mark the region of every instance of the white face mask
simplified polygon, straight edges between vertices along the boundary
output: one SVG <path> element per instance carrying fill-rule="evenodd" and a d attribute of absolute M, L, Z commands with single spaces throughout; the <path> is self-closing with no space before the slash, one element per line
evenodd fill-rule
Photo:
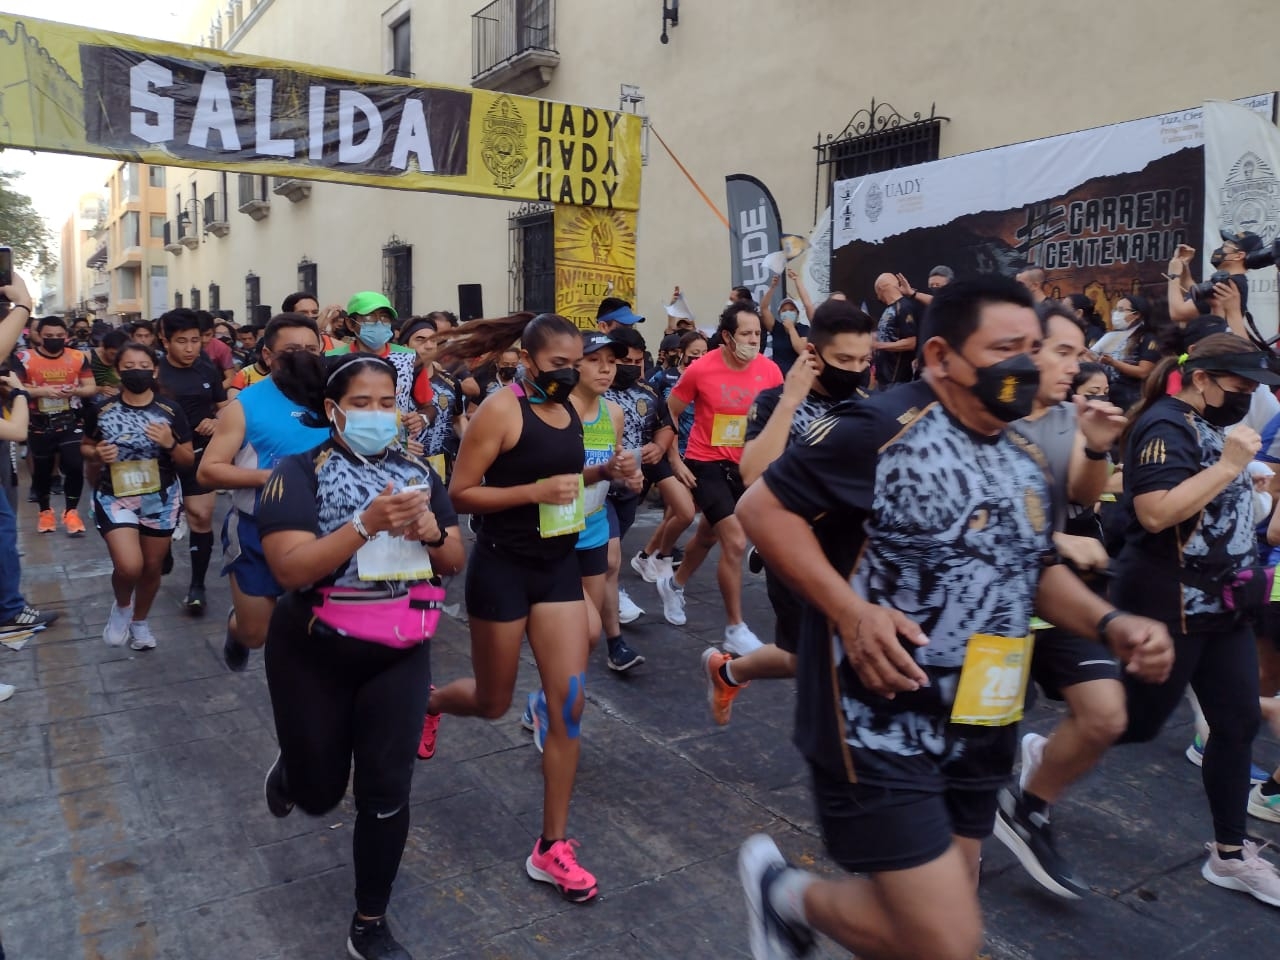
<path fill-rule="evenodd" d="M 1116 309 L 1112 311 L 1111 316 L 1112 327 L 1116 329 L 1127 329 L 1129 326 L 1129 313 L 1125 311 Z"/>
<path fill-rule="evenodd" d="M 738 360 L 745 362 L 749 362 L 755 359 L 759 352 L 759 346 L 754 344 L 749 344 L 739 340 L 735 337 L 732 341 L 734 353 Z"/>

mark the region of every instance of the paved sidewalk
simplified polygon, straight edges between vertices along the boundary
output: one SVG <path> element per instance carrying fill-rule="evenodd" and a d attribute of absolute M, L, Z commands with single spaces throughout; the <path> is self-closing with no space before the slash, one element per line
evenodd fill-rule
<path fill-rule="evenodd" d="M 160 646 L 149 654 L 109 649 L 99 639 L 109 606 L 109 563 L 100 537 L 36 536 L 34 506 L 20 512 L 28 600 L 62 612 L 62 620 L 20 653 L 0 649 L 0 678 L 19 690 L 1 709 L 0 931 L 9 960 L 293 960 L 341 957 L 352 904 L 350 801 L 323 819 L 269 817 L 260 786 L 276 747 L 259 654 L 245 675 L 228 674 L 220 658 L 227 587 L 212 575 L 210 615 L 191 621 L 178 609 L 187 570 L 182 543 L 151 620 Z M 531 658 L 524 658 L 515 704 L 499 722 L 444 718 L 436 758 L 417 767 L 411 835 L 390 911 L 394 929 L 417 959 L 748 957 L 735 851 L 749 833 L 767 830 L 795 861 L 826 870 L 801 762 L 789 742 L 793 684 L 759 682 L 737 700 L 731 726 L 717 729 L 708 718 L 698 666 L 700 651 L 718 639 L 723 622 L 710 565 L 691 584 L 687 627 L 666 626 L 656 592 L 624 567 L 624 585 L 648 613 L 626 633 L 648 662 L 629 676 L 611 674 L 599 649 L 590 670 L 581 767 L 571 822 L 585 864 L 599 875 L 602 897 L 589 907 L 570 905 L 524 875 L 523 861 L 540 826 L 540 758 L 518 721 L 523 695 L 535 682 Z M 1075 905 L 1043 895 L 995 841 L 988 846 L 982 892 L 992 956 L 1002 958 L 1162 957 L 1228 958 L 1271 948 L 1280 929 L 1280 911 L 1208 885 L 1198 874 L 1211 828 L 1197 773 L 1181 755 L 1191 734 L 1185 710 L 1158 743 L 1116 751 L 1055 818 L 1062 842 L 1096 892 Z M 433 650 L 437 683 L 471 672 L 466 629 L 448 620 Z M 763 636 L 773 627 L 761 580 L 747 575 L 748 622 Z M 627 545 L 632 554 L 655 519 L 644 512 Z M 1280 760 L 1277 744 L 1264 740 L 1254 752 L 1263 764 Z M 1250 821 L 1263 838 L 1280 839 L 1278 826 Z M 1053 713 L 1040 710 L 1031 725 L 1051 726 Z M 828 943 L 821 957 L 844 956 Z"/>

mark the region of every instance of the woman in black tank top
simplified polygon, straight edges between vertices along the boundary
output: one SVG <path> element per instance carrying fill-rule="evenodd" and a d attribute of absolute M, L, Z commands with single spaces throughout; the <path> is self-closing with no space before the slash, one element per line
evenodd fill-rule
<path fill-rule="evenodd" d="M 466 594 L 475 677 L 456 680 L 432 693 L 426 724 L 434 729 L 440 715 L 502 717 L 511 705 L 523 636 L 527 633 L 545 692 L 547 713 L 536 720 L 545 732 L 543 829 L 525 866 L 530 878 L 553 884 L 566 899 L 583 903 L 597 894 L 596 879 L 578 864 L 567 831 L 567 817 L 579 753 L 578 731 L 585 699 L 585 674 L 588 655 L 588 617 L 575 554 L 578 533 L 583 527 L 583 485 L 610 478 L 619 465 L 613 462 L 584 471 L 583 428 L 569 401 L 583 347 L 579 330 L 562 316 L 522 314 L 503 319 L 466 323 L 446 347 L 444 361 L 499 354 L 520 340 L 522 370 L 514 384 L 487 396 L 468 425 L 455 465 L 449 491 L 456 509 L 480 519 L 477 546 L 469 563 Z"/>

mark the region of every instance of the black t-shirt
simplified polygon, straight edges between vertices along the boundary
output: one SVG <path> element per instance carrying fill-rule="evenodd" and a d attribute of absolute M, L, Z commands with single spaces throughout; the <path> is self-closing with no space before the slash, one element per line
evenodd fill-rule
<path fill-rule="evenodd" d="M 876 332 L 876 341 L 882 343 L 893 342 L 918 336 L 919 303 L 912 298 L 904 297 L 887 307 L 881 315 Z M 898 351 L 876 351 L 875 359 L 877 377 L 881 387 L 911 381 L 914 376 L 913 364 L 916 356 L 915 350 Z"/>
<path fill-rule="evenodd" d="M 396 491 L 412 485 L 431 483 L 430 508 L 442 531 L 459 523 L 444 484 L 427 464 L 394 448 L 365 464 L 330 439 L 313 451 L 282 458 L 262 491 L 256 517 L 260 536 L 287 530 L 306 531 L 320 538 L 336 531 L 372 502 L 391 482 Z M 385 588 L 384 583 L 360 581 L 354 557 L 312 585 L 381 590 Z"/>
<path fill-rule="evenodd" d="M 1247 274 L 1232 274 L 1229 281 L 1234 283 L 1239 290 L 1241 301 L 1240 309 L 1244 313 L 1248 308 L 1248 281 Z M 1194 301 L 1200 314 L 1206 315 L 1211 313 L 1211 306 L 1207 297 Z M 1183 299 L 1194 300 L 1190 295 L 1185 295 Z"/>
<path fill-rule="evenodd" d="M 789 431 L 788 444 L 797 442 L 815 421 L 829 413 L 837 404 L 831 397 L 812 390 L 801 403 L 793 416 Z M 755 398 L 748 414 L 745 442 L 753 441 L 762 433 L 780 401 L 784 387 L 778 386 L 761 391 Z M 852 400 L 865 399 L 869 394 L 858 390 Z"/>
<path fill-rule="evenodd" d="M 219 403 L 225 402 L 226 398 L 222 372 L 202 353 L 190 367 L 178 367 L 170 363 L 166 357 L 159 361 L 157 367 L 157 379 L 162 393 L 176 401 L 181 408 L 193 430 L 204 420 L 216 417 Z M 204 448 L 210 438 L 194 433 L 193 441 L 197 448 Z"/>
<path fill-rule="evenodd" d="M 1138 521 L 1131 500 L 1145 493 L 1170 490 L 1221 459 L 1225 434 L 1199 416 L 1191 406 L 1174 397 L 1162 397 L 1136 421 L 1128 439 L 1125 454 L 1124 487 L 1127 524 L 1124 546 L 1117 561 L 1112 597 L 1121 608 L 1160 620 L 1176 632 L 1207 631 L 1231 628 L 1236 616 L 1225 609 L 1216 585 L 1229 580 L 1234 573 L 1254 563 L 1256 555 L 1251 487 L 1245 471 L 1196 515 L 1159 533 L 1148 532 Z M 1208 589 L 1192 584 L 1179 582 L 1180 569 Z"/>
<path fill-rule="evenodd" d="M 865 600 L 897 609 L 921 626 L 931 643 L 913 653 L 931 679 L 931 686 L 887 700 L 865 689 L 820 612 L 806 608 L 799 645 L 796 743 L 804 755 L 834 776 L 877 785 L 941 791 L 948 783 L 990 788 L 1007 778 L 1016 745 L 1016 728 L 951 725 L 949 717 L 969 638 L 977 633 L 1019 638 L 1029 635 L 1035 595 L 1043 565 L 1053 560 L 1049 490 L 1034 446 L 1009 430 L 992 439 L 973 434 L 947 413 L 928 384 L 919 381 L 857 403 L 843 403 L 815 422 L 764 474 L 764 482 L 785 508 L 809 520 L 830 563 Z"/>
<path fill-rule="evenodd" d="M 799 357 L 793 346 L 789 332 L 781 319 L 775 319 L 775 323 L 771 332 L 772 358 L 785 375 Z M 802 338 L 807 339 L 811 330 L 808 325 L 797 321 L 795 327 L 797 334 Z"/>
<path fill-rule="evenodd" d="M 104 398 L 86 405 L 84 413 L 84 435 L 95 442 L 105 441 L 117 447 L 117 463 L 157 460 L 162 491 L 168 489 L 176 481 L 176 468 L 171 459 L 171 452 L 163 449 L 145 434 L 146 427 L 152 423 L 168 423 L 177 445 L 192 440 L 191 428 L 181 408 L 171 400 L 153 396 L 152 401 L 144 406 L 134 406 L 125 402 L 122 397 Z M 115 495 L 111 465 L 104 465 L 99 477 L 98 490 L 106 495 Z"/>

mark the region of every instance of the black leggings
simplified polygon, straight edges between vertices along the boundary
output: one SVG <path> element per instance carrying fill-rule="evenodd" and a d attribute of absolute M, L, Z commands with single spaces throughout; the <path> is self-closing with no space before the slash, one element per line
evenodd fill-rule
<path fill-rule="evenodd" d="M 83 461 L 80 449 L 82 432 L 77 429 L 48 433 L 32 433 L 28 441 L 33 463 L 33 487 L 38 499 L 40 510 L 50 509 L 50 493 L 56 460 L 60 460 L 64 484 L 66 509 L 76 509 L 83 490 Z"/>
<path fill-rule="evenodd" d="M 345 637 L 312 624 L 308 606 L 291 592 L 280 600 L 270 621 L 264 661 L 289 798 L 308 815 L 321 816 L 339 805 L 346 792 L 353 756 L 355 763 L 353 792 L 357 814 L 353 839 L 356 910 L 369 918 L 385 914 L 409 829 L 409 798 L 417 746 L 429 698 L 430 670 L 429 642 L 404 651 Z"/>
<path fill-rule="evenodd" d="M 1246 837 L 1246 814 L 1250 784 L 1251 747 L 1260 725 L 1258 662 L 1254 634 L 1249 626 L 1240 624 L 1227 633 L 1174 634 L 1175 660 L 1169 679 L 1162 685 L 1145 684 L 1125 674 L 1129 725 L 1120 742 L 1148 742 L 1154 738 L 1180 701 L 1189 682 L 1197 696 L 1211 732 L 1203 757 L 1202 779 L 1213 819 L 1216 842 L 1225 845 L 1240 845 Z"/>

